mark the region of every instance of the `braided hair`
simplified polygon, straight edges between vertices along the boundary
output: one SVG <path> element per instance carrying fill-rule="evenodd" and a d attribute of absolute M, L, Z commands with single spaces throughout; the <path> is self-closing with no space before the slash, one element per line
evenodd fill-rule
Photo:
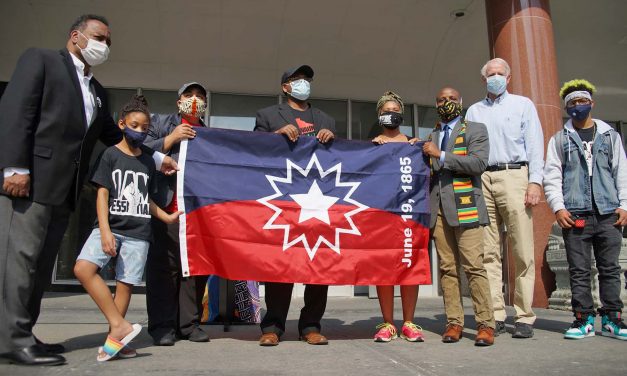
<path fill-rule="evenodd" d="M 388 91 L 384 93 L 382 97 L 378 100 L 376 110 L 376 111 L 378 115 L 381 109 L 387 102 L 392 101 L 398 103 L 398 104 L 400 108 L 400 113 L 404 113 L 404 105 L 403 101 L 401 97 L 395 93 L 391 91 Z"/>
<path fill-rule="evenodd" d="M 574 79 L 564 83 L 559 93 L 560 97 L 563 99 L 572 92 L 577 91 L 584 91 L 588 92 L 591 96 L 597 91 L 594 85 L 588 81 L 584 79 Z"/>
<path fill-rule="evenodd" d="M 150 120 L 150 113 L 148 109 L 148 104 L 146 98 L 142 95 L 133 95 L 129 102 L 125 104 L 122 108 L 120 112 L 120 119 L 124 119 L 129 113 L 135 112 L 139 112 L 144 113 Z"/>

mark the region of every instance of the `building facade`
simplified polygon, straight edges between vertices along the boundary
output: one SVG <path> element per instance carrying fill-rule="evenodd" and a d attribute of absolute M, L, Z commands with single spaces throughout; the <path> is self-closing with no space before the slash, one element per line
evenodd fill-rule
<path fill-rule="evenodd" d="M 28 47 L 62 48 L 67 40 L 67 29 L 75 17 L 83 13 L 103 14 L 110 20 L 113 42 L 109 62 L 94 69 L 95 76 L 108 88 L 113 113 L 138 90 L 147 96 L 152 112 L 174 112 L 177 88 L 184 82 L 200 81 L 210 90 L 207 123 L 213 127 L 252 130 L 257 109 L 281 102 L 279 79 L 284 69 L 305 63 L 315 68 L 312 103 L 337 119 L 337 137 L 364 141 L 376 134 L 375 100 L 387 89 L 398 93 L 407 101 L 403 132 L 410 136 L 424 137 L 435 124 L 434 95 L 444 85 L 456 87 L 463 95 L 466 108 L 486 95 L 478 70 L 490 57 L 504 57 L 512 67 L 512 80 L 508 91 L 530 97 L 539 111 L 546 141 L 562 125 L 565 114 L 557 94 L 561 82 L 574 78 L 585 78 L 598 85 L 594 115 L 605 120 L 627 136 L 627 22 L 627 2 L 616 0 L 585 1 L 581 0 L 403 0 L 378 1 L 324 0 L 306 3 L 295 0 L 239 1 L 164 0 L 114 1 L 37 0 L 31 1 L 7 0 L 0 3 L 0 93 L 6 84 L 22 51 Z M 95 213 L 93 189 L 87 186 L 78 210 L 74 213 L 58 259 L 53 283 L 61 285 L 76 284 L 71 271 L 77 253 L 91 226 Z M 534 210 L 537 281 L 535 305 L 546 306 L 555 281 L 544 258 L 549 229 L 554 218 L 545 203 Z M 437 283 L 421 289 L 421 294 L 438 295 Z M 337 294 L 362 293 L 364 289 L 337 288 Z M 437 277 L 437 261 L 432 251 L 432 270 Z"/>

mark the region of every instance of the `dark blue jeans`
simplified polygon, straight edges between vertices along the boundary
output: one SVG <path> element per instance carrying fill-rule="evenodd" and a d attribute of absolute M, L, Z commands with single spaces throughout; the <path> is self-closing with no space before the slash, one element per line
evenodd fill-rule
<path fill-rule="evenodd" d="M 603 311 L 622 311 L 623 305 L 620 296 L 621 289 L 619 257 L 622 239 L 622 228 L 613 225 L 617 219 L 617 214 L 589 215 L 581 218 L 585 218 L 585 228 L 579 228 L 563 229 L 563 235 L 569 267 L 570 281 L 572 296 L 572 308 L 575 313 L 594 314 L 594 304 L 591 289 L 591 249 L 593 250 L 598 271 L 599 291 Z"/>

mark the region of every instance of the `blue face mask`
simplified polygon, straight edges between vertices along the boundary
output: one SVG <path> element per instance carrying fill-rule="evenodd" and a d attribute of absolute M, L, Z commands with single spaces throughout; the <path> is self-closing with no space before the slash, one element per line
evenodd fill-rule
<path fill-rule="evenodd" d="M 136 148 L 140 147 L 143 143 L 147 136 L 147 132 L 140 132 L 130 129 L 127 125 L 123 130 L 124 137 L 131 147 Z"/>
<path fill-rule="evenodd" d="M 507 77 L 496 74 L 491 76 L 486 79 L 487 87 L 487 91 L 492 94 L 497 96 L 502 94 L 506 90 L 507 86 Z"/>
<path fill-rule="evenodd" d="M 577 106 L 567 108 L 566 110 L 570 117 L 579 121 L 583 121 L 583 120 L 587 119 L 588 116 L 592 108 L 592 104 L 585 104 L 583 105 L 575 105 Z"/>
<path fill-rule="evenodd" d="M 308 99 L 310 95 L 311 89 L 310 84 L 306 79 L 300 79 L 290 82 L 291 90 L 290 96 L 291 96 L 299 100 L 304 101 Z"/>

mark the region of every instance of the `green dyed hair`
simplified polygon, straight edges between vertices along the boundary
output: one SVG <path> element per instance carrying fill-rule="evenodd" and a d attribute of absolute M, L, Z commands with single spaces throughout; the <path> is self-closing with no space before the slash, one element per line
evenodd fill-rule
<path fill-rule="evenodd" d="M 574 79 L 564 83 L 561 89 L 559 94 L 562 99 L 565 99 L 566 96 L 572 92 L 577 91 L 587 91 L 591 96 L 597 91 L 594 85 L 588 81 L 584 79 Z"/>

